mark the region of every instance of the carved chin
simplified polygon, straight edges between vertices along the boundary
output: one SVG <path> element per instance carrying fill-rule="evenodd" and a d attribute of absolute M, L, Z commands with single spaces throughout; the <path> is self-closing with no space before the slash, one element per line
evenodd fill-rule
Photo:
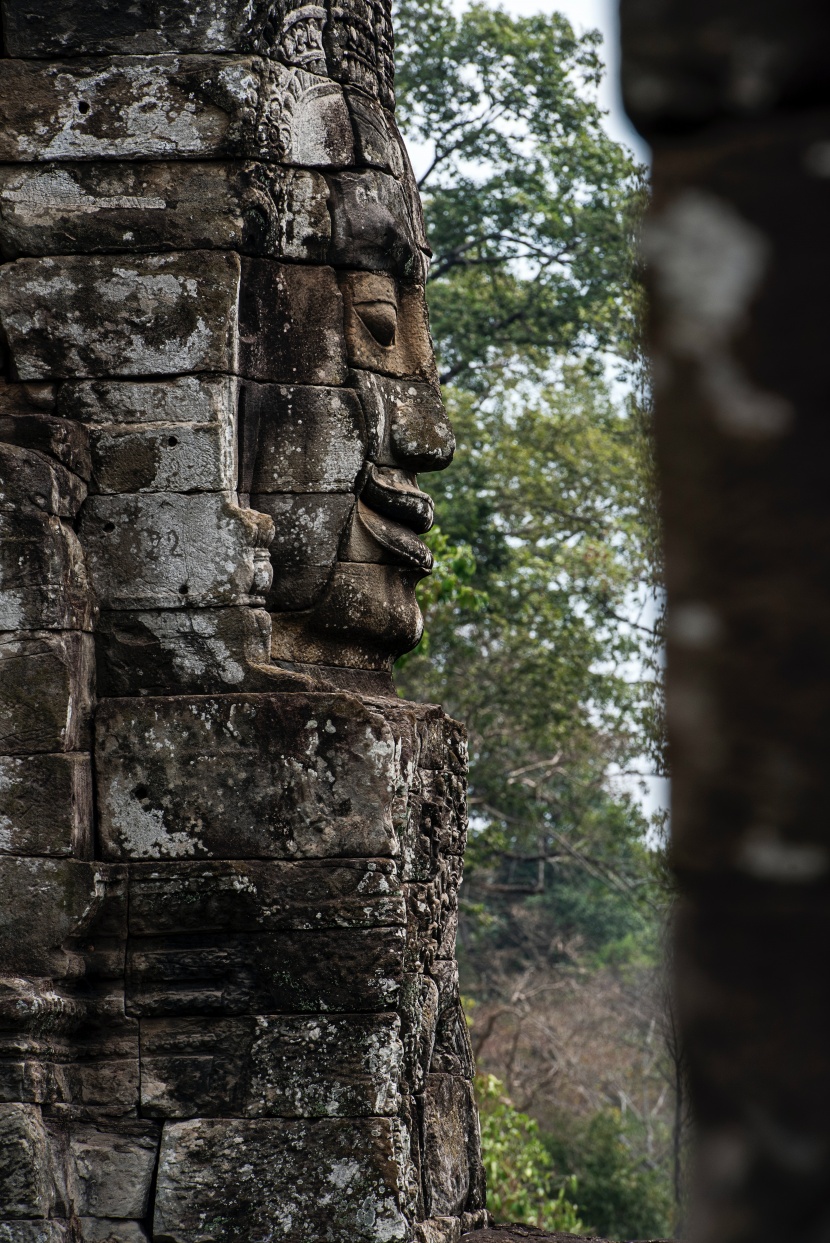
<path fill-rule="evenodd" d="M 324 596 L 314 608 L 305 614 L 283 615 L 274 618 L 272 655 L 275 659 L 339 665 L 378 670 L 390 670 L 396 659 L 416 646 L 423 634 L 423 619 L 415 597 L 416 584 L 426 575 L 423 570 L 377 564 L 340 562 L 336 566 Z"/>
<path fill-rule="evenodd" d="M 379 655 L 392 661 L 414 647 L 423 634 L 423 619 L 415 597 L 416 584 L 425 576 L 423 570 L 384 565 L 360 563 L 338 563 L 325 597 L 315 611 L 314 628 L 318 633 L 370 643 L 377 647 Z"/>

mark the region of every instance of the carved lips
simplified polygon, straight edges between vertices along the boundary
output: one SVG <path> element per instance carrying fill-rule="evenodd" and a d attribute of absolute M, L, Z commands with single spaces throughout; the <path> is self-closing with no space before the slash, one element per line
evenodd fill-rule
<path fill-rule="evenodd" d="M 430 530 L 434 519 L 434 504 L 431 497 L 419 489 L 415 475 L 402 469 L 371 464 L 362 490 L 358 516 L 373 538 L 400 563 L 421 569 L 427 574 L 432 568 L 433 557 L 426 545 L 416 536 Z"/>

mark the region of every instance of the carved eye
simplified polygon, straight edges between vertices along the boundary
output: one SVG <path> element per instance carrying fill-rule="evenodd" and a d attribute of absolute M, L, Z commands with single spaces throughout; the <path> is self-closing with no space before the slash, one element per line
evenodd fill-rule
<path fill-rule="evenodd" d="M 360 319 L 371 334 L 380 345 L 388 347 L 394 343 L 396 330 L 397 316 L 397 310 L 393 303 L 378 300 L 355 303 L 355 309 Z"/>

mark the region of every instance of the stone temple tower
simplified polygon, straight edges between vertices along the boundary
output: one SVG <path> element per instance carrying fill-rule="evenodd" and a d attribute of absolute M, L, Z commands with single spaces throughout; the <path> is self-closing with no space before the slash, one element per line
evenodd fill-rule
<path fill-rule="evenodd" d="M 450 1243 L 486 1222 L 470 1048 L 459 999 L 454 943 L 465 834 L 464 731 L 437 708 L 397 700 L 390 668 L 421 634 L 414 587 L 432 563 L 423 541 L 433 509 L 415 476 L 448 466 L 454 445 L 437 387 L 423 292 L 428 251 L 414 178 L 394 120 L 392 37 L 387 0 L 295 5 L 288 0 L 1 0 L 0 126 L 0 1243 Z"/>

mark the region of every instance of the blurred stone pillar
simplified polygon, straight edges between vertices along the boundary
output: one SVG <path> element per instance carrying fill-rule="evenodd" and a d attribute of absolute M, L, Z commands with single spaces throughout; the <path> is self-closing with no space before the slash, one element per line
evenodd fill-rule
<path fill-rule="evenodd" d="M 627 112 L 654 150 L 653 203 L 643 239 L 651 293 L 651 338 L 668 591 L 668 714 L 673 782 L 673 865 L 679 888 L 677 996 L 687 1050 L 696 1135 L 690 1238 L 713 1243 L 827 1239 L 830 1235 L 830 832 L 830 360 L 827 302 L 830 285 L 830 10 L 819 2 L 622 0 L 623 78 Z"/>

